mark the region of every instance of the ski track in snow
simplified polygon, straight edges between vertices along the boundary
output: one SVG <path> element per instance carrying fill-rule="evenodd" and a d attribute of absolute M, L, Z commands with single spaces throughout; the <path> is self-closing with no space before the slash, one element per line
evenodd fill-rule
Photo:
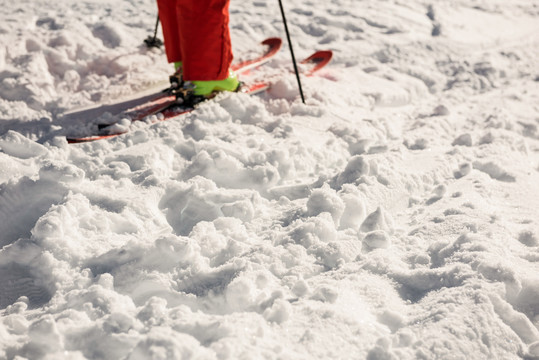
<path fill-rule="evenodd" d="M 106 103 L 114 105 L 135 93 L 161 87 L 171 70 L 162 50 L 146 50 L 141 41 L 153 31 L 156 7 L 152 0 L 120 1 L 51 2 L 22 0 L 0 8 L 0 270 L 0 359 L 481 359 L 539 359 L 539 36 L 539 4 L 535 1 L 382 2 L 373 0 L 287 1 L 285 5 L 298 58 L 318 49 L 333 49 L 335 59 L 319 76 L 303 79 L 308 104 L 300 104 L 293 75 L 284 76 L 264 95 L 224 94 L 187 115 L 161 123 L 139 122 L 128 135 L 87 144 L 67 145 L 65 134 L 87 133 L 114 115 L 106 114 L 94 121 L 61 114 L 67 111 Z M 269 1 L 231 2 L 231 28 L 236 58 L 248 58 L 265 37 L 284 36 L 278 5 Z M 286 48 L 261 72 L 264 77 L 276 76 L 279 67 L 291 66 Z"/>

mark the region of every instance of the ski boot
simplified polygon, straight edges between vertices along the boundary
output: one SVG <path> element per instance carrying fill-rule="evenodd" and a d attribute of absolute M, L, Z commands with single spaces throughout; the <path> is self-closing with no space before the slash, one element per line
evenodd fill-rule
<path fill-rule="evenodd" d="M 174 64 L 175 70 L 174 74 L 173 74 L 169 76 L 170 86 L 170 92 L 173 92 L 179 89 L 183 86 L 183 79 L 182 62 L 175 62 Z"/>
<path fill-rule="evenodd" d="M 175 92 L 178 102 L 185 106 L 193 106 L 203 101 L 213 97 L 217 92 L 226 91 L 234 92 L 239 90 L 240 84 L 236 74 L 230 70 L 228 78 L 221 80 L 199 81 L 200 80 L 190 81 L 183 81 L 180 87 Z"/>

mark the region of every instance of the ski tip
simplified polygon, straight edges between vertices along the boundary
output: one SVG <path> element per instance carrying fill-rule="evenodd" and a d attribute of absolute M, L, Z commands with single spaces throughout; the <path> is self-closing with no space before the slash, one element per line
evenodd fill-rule
<path fill-rule="evenodd" d="M 302 61 L 301 60 L 301 64 L 311 64 L 312 68 L 304 74 L 307 76 L 311 76 L 316 72 L 323 68 L 331 61 L 333 54 L 332 50 L 319 50 L 314 53 L 310 56 Z"/>
<path fill-rule="evenodd" d="M 261 44 L 266 46 L 265 52 L 260 56 L 254 59 L 249 60 L 234 64 L 231 67 L 232 70 L 238 73 L 245 73 L 253 68 L 257 67 L 269 61 L 272 57 L 276 55 L 282 46 L 282 41 L 279 37 L 274 37 L 263 40 Z"/>
<path fill-rule="evenodd" d="M 325 65 L 330 62 L 333 56 L 333 52 L 330 50 L 319 50 L 314 53 L 310 56 L 302 61 L 302 63 L 310 63 L 321 64 Z"/>
<path fill-rule="evenodd" d="M 279 49 L 282 45 L 282 39 L 277 37 L 271 37 L 273 38 L 268 38 L 263 41 L 262 40 L 262 44 L 270 47 Z"/>

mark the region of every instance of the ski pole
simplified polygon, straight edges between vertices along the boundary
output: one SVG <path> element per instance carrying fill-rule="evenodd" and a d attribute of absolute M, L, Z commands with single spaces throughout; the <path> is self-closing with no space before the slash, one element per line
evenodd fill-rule
<path fill-rule="evenodd" d="M 162 46 L 163 42 L 159 39 L 157 37 L 158 28 L 160 19 L 159 20 L 159 16 L 157 16 L 157 18 L 154 33 L 153 38 L 152 36 L 148 36 L 148 38 L 144 40 L 145 43 L 149 48 L 154 47 L 160 48 Z"/>
<path fill-rule="evenodd" d="M 294 53 L 293 48 L 292 42 L 290 36 L 283 6 L 282 1 L 283 0 L 279 0 L 280 9 L 284 25 L 287 38 L 288 41 L 294 68 L 295 73 L 302 101 L 305 105 L 305 100 L 302 88 L 301 82 L 297 65 Z"/>

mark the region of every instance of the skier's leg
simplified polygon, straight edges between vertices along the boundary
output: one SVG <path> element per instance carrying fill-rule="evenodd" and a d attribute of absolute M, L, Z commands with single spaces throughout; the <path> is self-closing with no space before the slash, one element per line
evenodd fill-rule
<path fill-rule="evenodd" d="M 183 75 L 185 80 L 223 80 L 229 78 L 229 68 L 233 59 L 229 28 L 229 16 L 228 9 L 230 0 L 178 0 L 177 4 L 178 24 L 180 31 L 180 38 L 183 66 Z"/>
<path fill-rule="evenodd" d="M 178 0 L 157 0 L 160 21 L 161 21 L 167 58 L 168 62 L 173 63 L 182 61 L 180 38 L 177 13 L 176 14 Z"/>

